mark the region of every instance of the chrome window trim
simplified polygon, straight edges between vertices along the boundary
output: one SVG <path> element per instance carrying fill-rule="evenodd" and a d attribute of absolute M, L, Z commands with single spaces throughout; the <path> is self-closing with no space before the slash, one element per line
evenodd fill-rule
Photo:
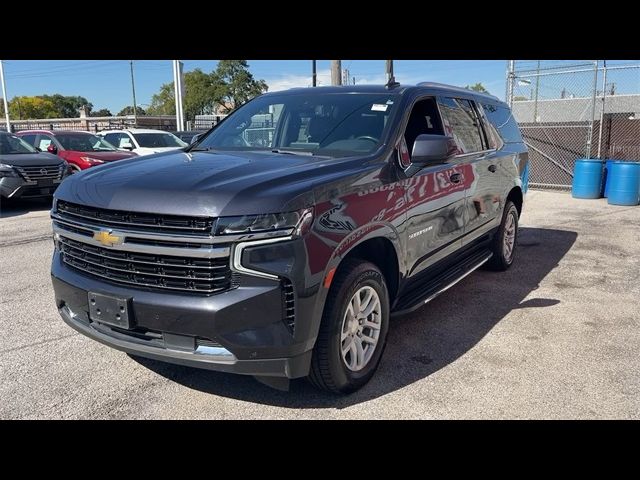
<path fill-rule="evenodd" d="M 231 269 L 236 272 L 263 278 L 278 280 L 279 276 L 247 268 L 242 265 L 242 255 L 244 250 L 249 247 L 278 243 L 292 240 L 294 236 L 288 235 L 290 236 L 283 237 L 259 240 L 243 242 L 235 245 L 231 264 Z"/>

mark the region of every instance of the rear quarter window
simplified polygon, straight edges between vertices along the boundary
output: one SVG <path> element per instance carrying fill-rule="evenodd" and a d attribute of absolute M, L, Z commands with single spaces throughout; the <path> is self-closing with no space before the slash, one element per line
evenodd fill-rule
<path fill-rule="evenodd" d="M 521 143 L 523 140 L 518 125 L 509 108 L 498 105 L 488 104 L 483 103 L 482 107 L 486 116 L 489 121 L 498 132 L 504 143 Z"/>

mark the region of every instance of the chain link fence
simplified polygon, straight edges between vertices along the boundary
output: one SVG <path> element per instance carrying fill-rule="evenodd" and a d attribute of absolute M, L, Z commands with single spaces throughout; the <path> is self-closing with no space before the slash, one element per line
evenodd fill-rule
<path fill-rule="evenodd" d="M 566 189 L 571 187 L 575 161 L 580 158 L 592 158 L 640 161 L 640 62 L 618 62 L 589 60 L 577 61 L 535 61 L 510 61 L 507 73 L 507 99 L 520 126 L 524 139 L 528 146 L 531 160 L 530 185 L 536 187 Z"/>

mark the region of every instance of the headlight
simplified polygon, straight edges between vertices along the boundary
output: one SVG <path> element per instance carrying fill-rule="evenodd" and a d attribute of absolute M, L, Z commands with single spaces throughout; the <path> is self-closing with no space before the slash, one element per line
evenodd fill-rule
<path fill-rule="evenodd" d="M 0 163 L 0 178 L 7 177 L 16 177 L 18 176 L 16 171 L 14 170 L 12 166 Z"/>
<path fill-rule="evenodd" d="M 89 157 L 81 157 L 81 159 L 87 162 L 92 165 L 96 165 L 104 163 L 104 161 L 97 159 Z"/>
<path fill-rule="evenodd" d="M 230 217 L 220 217 L 217 222 L 215 230 L 215 235 L 234 235 L 255 233 L 260 232 L 264 233 L 266 232 L 283 231 L 283 234 L 288 233 L 298 236 L 306 233 L 313 220 L 313 209 L 309 208 L 294 212 L 271 214 L 250 215 Z M 292 229 L 294 232 L 287 232 Z"/>

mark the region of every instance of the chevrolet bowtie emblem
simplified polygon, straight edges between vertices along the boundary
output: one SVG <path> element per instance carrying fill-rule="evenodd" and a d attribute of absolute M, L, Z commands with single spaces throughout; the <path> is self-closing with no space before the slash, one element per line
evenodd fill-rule
<path fill-rule="evenodd" d="M 116 235 L 112 234 L 110 230 L 103 230 L 94 233 L 93 238 L 102 244 L 102 245 L 111 247 L 112 246 L 121 244 L 123 241 L 123 237 Z"/>

